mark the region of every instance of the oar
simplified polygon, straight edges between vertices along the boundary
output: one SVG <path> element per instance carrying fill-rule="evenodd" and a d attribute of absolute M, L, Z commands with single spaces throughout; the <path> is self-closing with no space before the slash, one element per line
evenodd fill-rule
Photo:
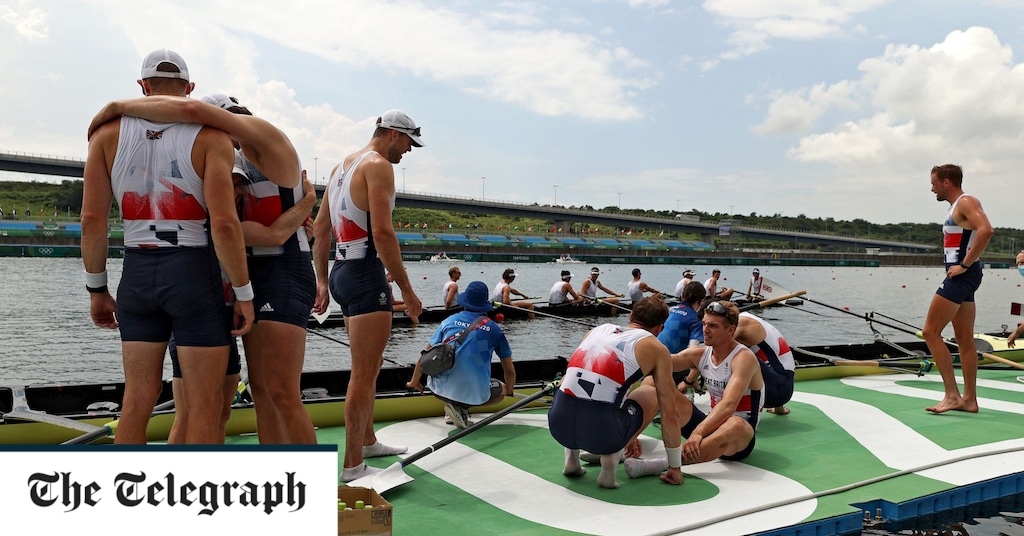
<path fill-rule="evenodd" d="M 804 295 L 807 290 L 802 290 L 764 300 L 760 302 L 752 303 L 739 308 L 740 313 L 741 312 L 753 309 L 762 308 L 796 297 Z"/>
<path fill-rule="evenodd" d="M 321 313 L 312 312 L 312 315 L 317 321 L 321 326 L 330 315 L 330 310 L 328 309 Z"/>
<path fill-rule="evenodd" d="M 585 300 L 589 300 L 597 303 L 606 305 L 610 307 L 619 309 L 627 312 L 631 312 L 633 311 L 629 308 L 619 305 L 616 303 L 609 302 L 602 298 L 592 298 L 587 296 L 583 296 Z"/>
<path fill-rule="evenodd" d="M 845 360 L 826 354 L 811 351 L 798 347 L 793 347 L 793 350 L 810 356 L 820 358 L 825 360 L 836 366 L 854 366 L 867 367 L 888 368 L 897 370 L 901 372 L 911 372 L 921 375 L 930 371 L 934 363 L 926 360 L 914 361 L 860 360 Z"/>
<path fill-rule="evenodd" d="M 583 325 L 591 328 L 596 327 L 595 325 L 585 322 L 573 319 L 563 317 L 552 314 L 520 307 L 495 301 L 493 302 L 494 306 L 499 308 L 504 307 L 544 316 L 575 323 Z"/>
<path fill-rule="evenodd" d="M 91 424 L 30 409 L 27 403 L 24 388 L 16 387 L 12 389 L 12 411 L 5 413 L 0 413 L 0 420 L 15 420 L 41 423 L 83 432 L 92 432 L 100 427 Z"/>
<path fill-rule="evenodd" d="M 874 322 L 898 331 L 913 335 L 920 338 L 924 338 L 921 330 L 913 331 L 907 328 L 884 322 L 871 318 L 866 314 L 862 315 L 831 305 L 827 304 L 805 297 L 807 301 L 851 315 L 864 319 L 866 321 Z M 1005 364 L 1012 367 L 1024 370 L 1024 364 L 1019 363 L 989 353 L 979 352 L 979 355 L 990 360 Z M 953 341 L 945 340 L 945 342 L 959 349 L 959 345 Z"/>
<path fill-rule="evenodd" d="M 318 331 L 305 328 L 308 333 L 314 334 L 337 343 L 338 343 L 347 347 L 352 347 L 349 343 L 333 337 L 323 334 Z M 382 359 L 391 363 L 395 365 L 401 366 L 405 366 L 405 365 L 392 359 L 382 356 Z"/>
<path fill-rule="evenodd" d="M 116 419 L 103 425 L 96 430 L 84 434 L 61 443 L 61 445 L 70 445 L 89 444 L 98 440 L 115 434 L 120 419 Z M 173 408 L 175 404 L 173 398 L 154 407 L 154 413 L 160 411 L 168 410 Z"/>
<path fill-rule="evenodd" d="M 347 485 L 353 487 L 360 487 L 371 488 L 382 493 L 406 483 L 410 482 L 414 479 L 405 473 L 403 468 L 435 451 L 472 433 L 520 408 L 524 407 L 536 400 L 548 395 L 558 386 L 561 381 L 557 379 L 546 384 L 542 389 L 491 415 L 471 426 L 461 430 L 395 463 L 378 473 L 351 481 Z"/>

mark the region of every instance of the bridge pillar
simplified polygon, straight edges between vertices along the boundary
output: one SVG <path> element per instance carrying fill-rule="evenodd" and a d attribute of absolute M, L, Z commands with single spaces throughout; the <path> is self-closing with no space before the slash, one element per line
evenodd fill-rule
<path fill-rule="evenodd" d="M 715 244 L 715 240 L 718 235 L 717 233 L 701 233 L 700 236 L 701 241 L 708 244 L 713 246 Z"/>
<path fill-rule="evenodd" d="M 561 229 L 563 234 L 569 234 L 571 231 L 570 226 L 570 222 L 563 220 L 554 220 L 553 226 L 556 230 Z"/>

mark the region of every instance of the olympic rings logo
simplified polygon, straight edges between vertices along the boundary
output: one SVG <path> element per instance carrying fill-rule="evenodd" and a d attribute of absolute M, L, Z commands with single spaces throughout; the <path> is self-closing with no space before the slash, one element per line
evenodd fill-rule
<path fill-rule="evenodd" d="M 44 247 L 46 248 L 38 248 L 37 251 L 40 255 L 46 255 L 48 256 L 53 254 L 54 253 L 54 249 L 49 247 Z"/>

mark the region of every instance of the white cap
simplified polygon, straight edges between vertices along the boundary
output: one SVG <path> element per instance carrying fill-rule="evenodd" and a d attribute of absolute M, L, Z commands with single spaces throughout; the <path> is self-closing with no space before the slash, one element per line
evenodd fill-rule
<path fill-rule="evenodd" d="M 590 271 L 591 274 L 600 274 L 601 272 L 599 268 L 597 267 L 593 267 Z"/>
<path fill-rule="evenodd" d="M 176 52 L 166 49 L 158 49 L 146 56 L 142 65 L 141 74 L 141 79 L 158 78 L 168 78 L 189 80 L 189 75 L 187 66 L 183 58 Z M 161 63 L 170 63 L 177 67 L 180 72 L 169 72 L 156 70 Z"/>
<path fill-rule="evenodd" d="M 400 110 L 396 109 L 392 109 L 385 112 L 379 117 L 376 124 L 378 127 L 391 129 L 408 135 L 411 139 L 414 146 L 419 147 L 423 147 L 424 145 L 420 137 L 420 129 L 408 115 Z"/>
<path fill-rule="evenodd" d="M 246 183 L 250 183 L 250 179 L 248 174 L 245 170 L 243 164 L 241 154 L 238 150 L 234 150 L 234 165 L 232 171 L 232 175 L 236 174 L 241 175 L 244 179 Z"/>
<path fill-rule="evenodd" d="M 247 108 L 239 102 L 237 98 L 228 96 L 224 94 L 212 94 L 203 97 L 199 100 L 206 103 L 211 104 L 220 108 L 231 111 L 232 108 L 240 108 L 242 113 L 252 115 Z"/>

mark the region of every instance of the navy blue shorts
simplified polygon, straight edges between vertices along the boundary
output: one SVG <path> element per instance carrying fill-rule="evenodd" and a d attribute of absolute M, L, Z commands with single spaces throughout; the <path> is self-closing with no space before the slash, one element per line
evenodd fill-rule
<path fill-rule="evenodd" d="M 560 390 L 556 390 L 553 403 L 548 413 L 549 429 L 554 439 L 566 448 L 573 449 L 582 449 L 594 454 L 603 455 L 613 454 L 621 451 L 641 429 L 644 419 L 643 410 L 639 403 L 630 399 L 625 400 L 621 409 L 611 404 L 579 399 L 566 394 Z"/>
<path fill-rule="evenodd" d="M 329 287 L 332 297 L 341 307 L 344 316 L 348 317 L 382 311 L 392 312 L 391 294 L 382 263 L 377 256 L 368 258 L 352 260 L 336 261 L 331 270 L 329 281 Z"/>
<path fill-rule="evenodd" d="M 263 320 L 273 321 L 296 325 L 306 328 L 316 295 L 316 282 L 309 255 L 306 251 L 298 254 L 278 256 L 257 257 L 249 256 L 248 261 L 249 276 L 252 282 L 255 296 L 253 302 L 256 323 Z"/>
<path fill-rule="evenodd" d="M 231 337 L 231 341 L 229 345 L 229 359 L 226 374 L 228 376 L 239 374 L 241 369 L 240 362 L 240 355 L 238 349 L 236 337 Z M 172 334 L 168 344 L 168 350 L 170 355 L 172 367 L 172 377 L 180 379 L 182 376 L 177 351 L 177 346 L 175 338 Z M 228 323 L 233 322 L 233 317 L 234 311 L 233 307 L 225 307 L 225 313 Z"/>
<path fill-rule="evenodd" d="M 684 439 L 689 437 L 698 425 L 706 419 L 707 415 L 697 408 L 693 406 L 691 417 L 687 423 L 681 427 L 681 434 Z M 750 440 L 746 447 L 738 452 L 731 455 L 726 455 L 720 456 L 720 459 L 730 461 L 738 461 L 747 458 L 753 451 L 756 441 L 756 433 Z M 752 427 L 756 427 L 756 423 L 750 423 Z"/>
<path fill-rule="evenodd" d="M 791 400 L 794 391 L 795 371 L 786 370 L 779 365 L 778 370 L 770 364 L 759 359 L 760 366 L 765 385 L 763 390 L 765 398 L 764 407 L 771 408 L 782 406 Z"/>
<path fill-rule="evenodd" d="M 971 302 L 975 301 L 975 292 L 980 286 L 983 276 L 980 262 L 975 262 L 964 273 L 952 278 L 946 277 L 935 293 L 954 303 L 961 304 L 964 302 Z M 945 265 L 947 271 L 952 264 Z"/>
<path fill-rule="evenodd" d="M 117 318 L 120 325 L 120 333 L 122 341 L 167 342 L 173 332 L 179 345 L 201 347 L 227 346 L 230 342 L 230 327 L 223 314 L 224 298 L 219 266 L 211 248 L 156 248 L 148 249 L 126 248 L 122 275 L 117 292 Z"/>

